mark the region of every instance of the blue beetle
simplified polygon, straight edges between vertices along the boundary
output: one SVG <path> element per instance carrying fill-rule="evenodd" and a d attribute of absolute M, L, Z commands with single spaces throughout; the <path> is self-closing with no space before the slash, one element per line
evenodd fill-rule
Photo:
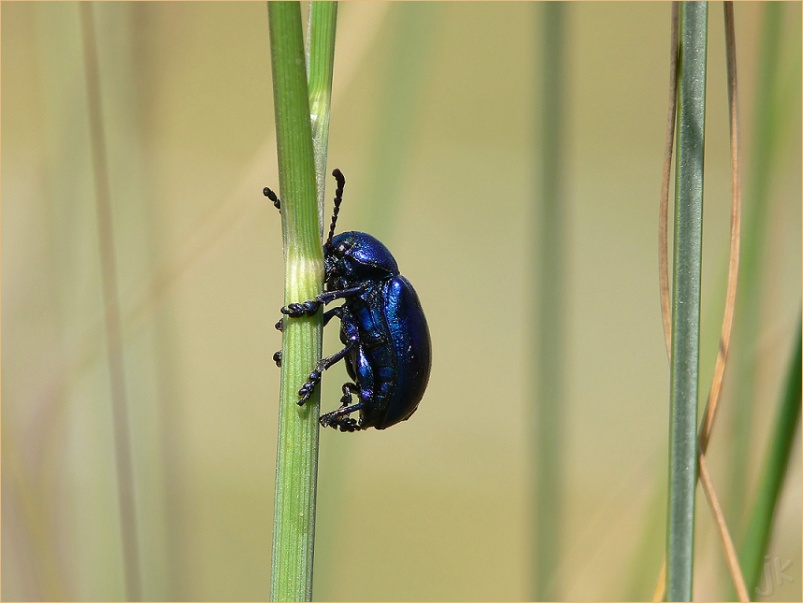
<path fill-rule="evenodd" d="M 343 305 L 324 312 L 324 325 L 335 315 L 341 320 L 340 338 L 345 347 L 338 352 L 319 361 L 299 391 L 298 405 L 302 405 L 310 399 L 324 371 L 342 359 L 353 382 L 346 382 L 342 387 L 341 407 L 320 417 L 320 424 L 349 432 L 369 428 L 384 429 L 408 419 L 416 410 L 428 383 L 431 364 L 431 343 L 427 322 L 416 292 L 408 280 L 401 275 L 393 255 L 378 239 L 364 232 L 350 231 L 334 235 L 346 178 L 336 168 L 332 174 L 337 182 L 332 221 L 328 237 L 323 246 L 325 265 L 325 291 L 313 300 L 284 306 L 280 311 L 290 318 L 313 315 L 324 305 L 338 299 L 344 299 Z M 280 201 L 272 190 L 265 188 L 263 193 L 280 209 Z M 281 352 L 277 352 L 273 359 L 281 365 Z M 359 410 L 359 422 L 349 416 Z M 357 394 L 358 402 L 352 404 L 352 394 Z M 275 326 L 281 330 L 282 320 Z"/>

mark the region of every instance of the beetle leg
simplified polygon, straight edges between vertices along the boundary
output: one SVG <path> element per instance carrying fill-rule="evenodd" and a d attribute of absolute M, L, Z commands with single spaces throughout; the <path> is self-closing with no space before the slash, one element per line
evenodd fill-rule
<path fill-rule="evenodd" d="M 314 316 L 322 305 L 328 304 L 338 299 L 347 298 L 361 293 L 366 289 L 366 285 L 359 285 L 350 288 L 334 291 L 323 292 L 314 299 L 305 302 L 291 303 L 286 306 L 281 308 L 281 312 L 292 318 L 297 318 L 305 316 Z"/>
<path fill-rule="evenodd" d="M 366 284 L 362 284 L 350 288 L 333 291 L 326 291 L 315 298 L 322 303 L 327 304 L 335 300 L 355 296 L 366 290 Z"/>
<path fill-rule="evenodd" d="M 359 396 L 359 388 L 355 383 L 347 382 L 343 384 L 342 389 L 343 395 L 340 400 L 341 402 L 341 408 L 348 406 L 351 402 L 353 393 L 357 393 Z"/>
<path fill-rule="evenodd" d="M 300 398 L 297 403 L 300 406 L 306 403 L 310 398 L 321 379 L 322 373 L 327 369 L 345 357 L 353 348 L 356 342 L 351 340 L 342 350 L 328 357 L 323 358 L 317 362 L 315 367 L 308 377 L 307 382 L 302 385 L 298 392 Z"/>
<path fill-rule="evenodd" d="M 280 350 L 273 355 L 273 359 L 277 366 L 277 367 L 281 367 L 282 352 Z M 275 325 L 275 329 L 283 333 L 283 319 L 280 319 Z"/>
<path fill-rule="evenodd" d="M 343 311 L 342 307 L 335 307 L 325 312 L 323 316 L 323 326 L 326 326 L 332 317 L 336 316 L 342 319 L 342 315 Z"/>
<path fill-rule="evenodd" d="M 276 194 L 269 188 L 265 187 L 263 190 L 263 195 L 267 197 L 272 201 L 277 210 L 281 210 L 281 204 L 280 200 Z"/>
<path fill-rule="evenodd" d="M 287 304 L 289 305 L 281 308 L 281 312 L 292 318 L 297 318 L 305 316 L 311 316 L 315 315 L 322 304 L 322 302 L 316 299 L 304 302 Z"/>
<path fill-rule="evenodd" d="M 323 318 L 323 324 L 325 327 L 332 317 L 336 316 L 342 319 L 342 308 L 338 307 L 325 312 Z M 282 361 L 282 351 L 280 350 L 273 355 L 273 359 L 277 366 L 277 367 L 281 367 Z M 276 322 L 275 328 L 283 333 L 283 319 Z"/>
<path fill-rule="evenodd" d="M 319 420 L 320 424 L 325 427 L 332 426 L 338 428 L 343 432 L 359 431 L 361 428 L 356 420 L 347 415 L 364 407 L 366 403 L 362 401 L 351 406 L 345 406 L 335 411 L 322 415 Z"/>

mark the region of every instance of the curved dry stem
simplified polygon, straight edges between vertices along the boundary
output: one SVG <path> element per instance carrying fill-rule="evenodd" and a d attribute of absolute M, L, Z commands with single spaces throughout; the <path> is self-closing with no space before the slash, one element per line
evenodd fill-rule
<path fill-rule="evenodd" d="M 729 570 L 740 601 L 745 602 L 749 601 L 749 596 L 745 581 L 739 565 L 738 555 L 727 527 L 722 510 L 717 497 L 704 455 L 700 455 L 698 459 L 698 478 L 701 482 L 713 514 L 722 543 Z"/>
<path fill-rule="evenodd" d="M 659 220 L 659 280 L 663 325 L 667 351 L 667 357 L 671 359 L 671 298 L 669 280 L 668 245 L 668 232 L 669 190 L 671 178 L 671 168 L 673 152 L 677 101 L 678 59 L 679 2 L 672 2 L 670 64 L 669 103 L 667 117 L 665 146 Z"/>
<path fill-rule="evenodd" d="M 666 558 L 664 557 L 661 568 L 660 572 L 653 595 L 651 600 L 656 603 L 664 601 L 665 592 L 666 586 Z"/>
<path fill-rule="evenodd" d="M 725 368 L 729 350 L 733 323 L 738 277 L 741 222 L 741 171 L 739 149 L 740 132 L 738 122 L 738 95 L 736 67 L 735 33 L 732 2 L 724 2 L 725 22 L 730 130 L 731 138 L 731 180 L 732 196 L 731 209 L 730 252 L 725 306 L 719 347 L 710 391 L 699 436 L 700 455 L 706 451 L 712 430 L 724 377 Z"/>
<path fill-rule="evenodd" d="M 750 600 L 739 562 L 738 555 L 732 542 L 705 463 L 705 455 L 712 431 L 724 378 L 731 338 L 736 298 L 739 265 L 741 218 L 741 189 L 739 145 L 738 94 L 736 71 L 736 54 L 733 3 L 729 1 L 724 3 L 724 12 L 727 64 L 728 97 L 731 141 L 731 185 L 732 193 L 731 212 L 730 251 L 725 305 L 719 346 L 711 386 L 704 413 L 704 418 L 698 433 L 699 466 L 701 479 L 719 532 L 732 581 L 741 601 Z"/>
<path fill-rule="evenodd" d="M 669 99 L 667 116 L 665 146 L 659 216 L 659 284 L 663 326 L 668 360 L 671 360 L 671 298 L 668 256 L 669 189 L 671 180 L 671 168 L 674 145 L 677 102 L 678 59 L 679 25 L 679 3 L 673 1 L 671 15 L 670 66 Z M 666 556 L 664 556 L 652 601 L 663 601 L 666 587 Z"/>

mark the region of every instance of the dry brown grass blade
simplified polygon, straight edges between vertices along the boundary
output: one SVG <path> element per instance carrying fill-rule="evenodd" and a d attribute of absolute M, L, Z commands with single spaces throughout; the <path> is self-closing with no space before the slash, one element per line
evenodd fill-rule
<path fill-rule="evenodd" d="M 698 461 L 699 477 L 716 521 L 731 576 L 740 601 L 745 602 L 749 601 L 748 591 L 738 560 L 738 555 L 726 525 L 721 507 L 710 475 L 708 471 L 704 455 L 700 455 Z"/>
<path fill-rule="evenodd" d="M 668 232 L 669 190 L 671 178 L 671 168 L 674 144 L 674 137 L 676 116 L 679 25 L 679 2 L 672 2 L 671 31 L 670 66 L 669 98 L 666 129 L 665 146 L 659 216 L 659 280 L 661 304 L 664 332 L 667 349 L 667 358 L 671 357 L 670 343 L 671 339 L 671 302 L 669 280 L 668 249 Z"/>
<path fill-rule="evenodd" d="M 664 601 L 665 592 L 666 586 L 666 558 L 664 557 L 661 568 L 660 572 L 652 598 L 652 602 L 660 602 Z"/>
<path fill-rule="evenodd" d="M 667 358 L 671 360 L 671 301 L 669 281 L 668 246 L 668 228 L 669 190 L 671 179 L 671 170 L 674 142 L 676 115 L 678 68 L 679 14 L 680 3 L 676 1 L 672 3 L 671 22 L 670 67 L 669 95 L 662 183 L 659 216 L 659 283 L 662 315 L 667 354 Z M 652 599 L 654 601 L 663 601 L 666 585 L 666 557 L 664 556 L 659 576 Z"/>
<path fill-rule="evenodd" d="M 739 563 L 738 556 L 734 547 L 705 462 L 705 455 L 713 427 L 723 382 L 730 344 L 735 306 L 738 276 L 740 245 L 741 217 L 741 171 L 739 151 L 738 97 L 734 16 L 732 1 L 725 1 L 724 6 L 724 19 L 726 43 L 729 117 L 730 121 L 731 181 L 732 196 L 731 215 L 730 251 L 725 305 L 719 346 L 710 390 L 698 436 L 699 472 L 719 532 L 732 580 L 741 601 L 749 601 L 749 595 Z"/>
<path fill-rule="evenodd" d="M 736 53 L 733 3 L 729 1 L 724 4 L 727 63 L 728 97 L 731 141 L 731 185 L 732 189 L 730 251 L 726 297 L 719 348 L 710 391 L 699 436 L 699 442 L 701 454 L 706 451 L 717 409 L 717 404 L 723 383 L 725 370 L 730 344 L 736 297 L 739 264 L 741 217 L 741 171 L 739 151 L 740 132 L 738 122 L 738 94 L 736 68 Z"/>

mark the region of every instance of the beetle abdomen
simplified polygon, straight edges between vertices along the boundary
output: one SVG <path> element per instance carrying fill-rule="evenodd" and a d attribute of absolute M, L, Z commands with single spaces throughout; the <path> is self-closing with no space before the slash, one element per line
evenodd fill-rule
<path fill-rule="evenodd" d="M 408 418 L 415 412 L 428 383 L 431 364 L 431 345 L 428 327 L 425 316 L 416 292 L 408 280 L 400 275 L 391 278 L 385 288 L 384 315 L 395 358 L 395 386 L 393 394 L 389 400 L 384 418 L 376 428 L 382 429 L 393 425 Z"/>

